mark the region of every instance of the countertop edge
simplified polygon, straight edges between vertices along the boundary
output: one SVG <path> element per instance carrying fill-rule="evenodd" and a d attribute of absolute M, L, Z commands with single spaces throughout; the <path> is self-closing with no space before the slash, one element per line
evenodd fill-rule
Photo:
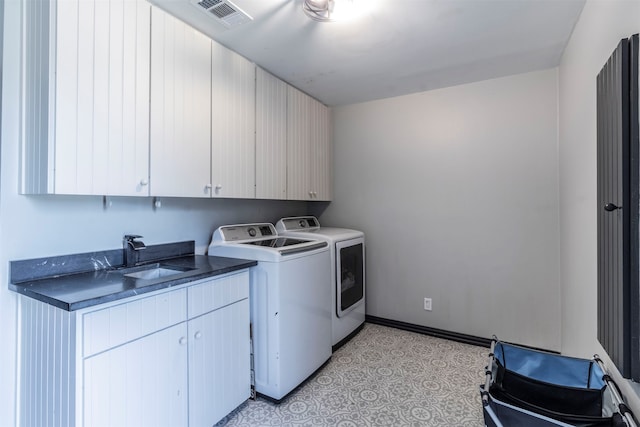
<path fill-rule="evenodd" d="M 178 279 L 172 279 L 143 287 L 107 295 L 103 297 L 94 298 L 90 300 L 81 301 L 74 303 L 68 304 L 69 308 L 67 311 L 74 311 L 103 304 L 149 293 L 182 285 L 188 283 L 237 271 L 249 268 L 257 265 L 257 261 L 250 261 L 245 264 L 234 266 L 226 267 L 213 271 L 201 273 Z"/>
<path fill-rule="evenodd" d="M 43 292 L 34 291 L 27 283 L 9 283 L 8 288 L 17 293 L 69 312 L 75 311 L 108 303 L 142 295 L 149 293 L 182 285 L 189 283 L 246 269 L 256 266 L 258 262 L 254 260 L 240 259 L 234 259 L 236 264 L 214 268 L 208 268 L 204 267 L 188 275 L 179 277 L 170 277 L 165 280 L 157 279 L 151 281 L 143 286 L 137 286 L 106 294 L 76 301 L 66 301 L 47 294 Z M 226 258 L 213 256 L 194 255 L 194 257 L 221 258 Z M 51 280 L 57 280 L 57 278 L 52 278 Z M 61 280 L 65 280 L 62 276 Z"/>

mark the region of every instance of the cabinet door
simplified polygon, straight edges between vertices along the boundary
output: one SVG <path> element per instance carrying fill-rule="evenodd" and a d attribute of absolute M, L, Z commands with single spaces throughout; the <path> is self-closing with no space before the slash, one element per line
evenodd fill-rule
<path fill-rule="evenodd" d="M 212 197 L 255 198 L 255 65 L 239 55 L 217 43 L 212 42 L 212 97 L 211 126 L 212 130 L 211 153 Z"/>
<path fill-rule="evenodd" d="M 310 132 L 311 114 L 311 98 L 302 92 L 288 85 L 287 90 L 287 199 L 294 200 L 312 200 L 312 195 L 309 168 L 310 168 L 311 150 Z"/>
<path fill-rule="evenodd" d="M 149 89 L 150 5 L 146 1 L 112 0 L 98 2 L 72 0 L 56 2 L 55 48 L 51 63 L 55 65 L 55 84 L 52 119 L 55 128 L 53 148 L 53 192 L 59 194 L 148 195 L 149 111 Z"/>
<path fill-rule="evenodd" d="M 256 198 L 263 199 L 287 199 L 287 84 L 258 67 L 256 73 Z"/>
<path fill-rule="evenodd" d="M 159 9 L 153 7 L 151 23 L 151 74 L 150 191 L 153 196 L 166 196 L 209 197 L 210 171 L 211 63 L 211 40 L 197 31 Z"/>
<path fill-rule="evenodd" d="M 332 134 L 329 108 L 293 87 L 288 86 L 287 113 L 287 198 L 295 200 L 331 200 L 332 194 L 332 149 Z"/>
<path fill-rule="evenodd" d="M 185 322 L 84 360 L 84 421 L 77 424 L 87 426 L 165 426 L 169 427 L 185 425 L 188 415 L 187 352 L 187 326 Z"/>
<path fill-rule="evenodd" d="M 310 165 L 312 200 L 330 201 L 332 197 L 332 132 L 330 110 L 325 106 L 316 100 L 312 100 L 311 111 L 312 118 L 310 123 L 311 131 L 311 154 Z"/>
<path fill-rule="evenodd" d="M 212 426 L 250 397 L 250 349 L 249 326 L 249 300 L 246 299 L 188 321 L 189 339 L 189 419 L 191 427 Z"/>

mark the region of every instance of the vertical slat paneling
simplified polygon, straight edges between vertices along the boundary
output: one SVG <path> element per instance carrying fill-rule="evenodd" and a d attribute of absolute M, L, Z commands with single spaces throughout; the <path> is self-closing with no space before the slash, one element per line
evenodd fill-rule
<path fill-rule="evenodd" d="M 318 101 L 312 100 L 313 118 L 311 124 L 312 133 L 311 136 L 311 163 L 312 177 L 311 181 L 314 194 L 313 200 L 323 200 L 327 201 L 331 200 L 332 195 L 331 164 L 331 142 L 330 113 L 329 109 Z"/>
<path fill-rule="evenodd" d="M 186 338 L 186 323 L 182 323 L 119 347 L 84 360 L 85 382 L 84 426 L 175 426 L 184 425 L 187 418 L 187 346 L 180 344 L 182 338 Z"/>
<path fill-rule="evenodd" d="M 95 84 L 105 86 L 96 102 L 106 116 L 94 118 L 102 126 L 95 131 L 102 133 L 94 145 L 93 157 L 86 162 L 90 170 L 82 173 L 92 175 L 91 194 L 136 195 L 148 195 L 148 187 L 139 185 L 141 181 L 148 179 L 148 134 L 149 120 L 148 105 L 149 95 L 150 5 L 144 1 L 112 0 L 108 2 L 99 2 L 105 15 L 95 18 L 102 20 L 101 25 L 107 28 L 106 33 L 99 33 L 95 36 L 102 44 L 103 51 L 95 53 L 96 69 L 104 67 L 97 75 Z"/>
<path fill-rule="evenodd" d="M 212 134 L 212 149 L 211 154 L 213 197 L 255 198 L 255 65 L 244 58 L 216 42 L 212 42 L 212 114 L 211 118 Z"/>
<path fill-rule="evenodd" d="M 189 420 L 191 425 L 213 425 L 249 397 L 250 391 L 249 304 L 249 272 L 243 272 L 192 286 L 188 289 L 189 341 Z"/>
<path fill-rule="evenodd" d="M 639 55 L 640 51 L 640 36 L 636 34 L 630 38 L 630 75 L 629 80 L 630 84 L 629 115 L 630 120 L 629 183 L 629 199 L 627 203 L 630 208 L 627 213 L 629 222 L 629 231 L 626 235 L 629 239 L 629 276 L 630 290 L 629 295 L 630 329 L 630 346 L 629 351 L 631 355 L 630 366 L 630 378 L 640 383 L 640 99 L 639 95 L 640 83 Z"/>
<path fill-rule="evenodd" d="M 77 112 L 78 116 L 77 131 L 78 144 L 76 148 L 77 152 L 77 164 L 65 164 L 65 159 L 58 158 L 58 168 L 72 169 L 76 173 L 75 188 L 64 188 L 61 181 L 56 187 L 56 191 L 61 192 L 91 194 L 93 181 L 93 152 L 94 148 L 93 141 L 95 133 L 102 133 L 95 130 L 94 113 L 94 62 L 96 57 L 100 57 L 100 50 L 94 50 L 104 48 L 97 39 L 93 29 L 105 29 L 101 24 L 104 18 L 100 16 L 96 17 L 96 6 L 94 1 L 78 1 L 78 50 L 77 103 L 78 107 Z M 103 8 L 98 6 L 97 12 L 101 14 Z M 97 82 L 104 87 L 107 81 Z M 98 125 L 102 118 L 98 118 Z M 107 163 L 105 158 L 102 163 Z M 100 70 L 97 75 L 101 75 Z"/>
<path fill-rule="evenodd" d="M 74 348 L 71 343 L 74 331 L 70 313 L 41 302 L 25 297 L 20 297 L 19 310 L 19 333 L 20 337 L 19 356 L 19 374 L 20 390 L 18 398 L 20 426 L 74 426 L 73 419 L 68 415 L 74 412 L 75 396 L 73 389 L 76 371 L 69 369 L 69 351 Z"/>
<path fill-rule="evenodd" d="M 294 200 L 306 200 L 310 199 L 309 167 L 310 163 L 309 141 L 310 135 L 309 127 L 310 123 L 309 115 L 310 100 L 308 96 L 295 88 L 288 86 L 287 101 L 287 199 Z"/>
<path fill-rule="evenodd" d="M 166 293 L 110 307 L 97 311 L 93 311 L 83 315 L 83 356 L 87 357 L 136 339 L 143 336 L 186 320 L 187 316 L 186 309 L 187 292 L 185 288 L 175 291 Z"/>
<path fill-rule="evenodd" d="M 327 196 L 325 200 L 333 200 L 333 195 L 334 177 L 333 168 L 334 160 L 333 155 L 334 151 L 333 128 L 333 116 L 332 109 L 327 107 L 325 111 L 326 123 L 325 129 L 326 133 L 326 142 L 327 146 L 326 150 L 327 156 L 325 168 L 325 178 L 324 185 L 327 186 L 325 194 Z"/>
<path fill-rule="evenodd" d="M 37 2 L 26 6 L 30 52 L 37 52 L 28 56 L 26 72 L 29 82 L 37 82 L 36 86 L 26 88 L 26 128 L 23 152 L 23 181 L 21 187 L 23 192 L 31 193 L 140 195 L 139 180 L 148 176 L 148 137 L 149 45 L 150 5 L 144 1 L 114 0 L 70 0 L 57 2 Z M 130 127 L 135 130 L 125 133 Z"/>
<path fill-rule="evenodd" d="M 597 182 L 598 198 L 598 339 L 623 375 L 628 377 L 630 373 L 630 329 L 629 218 L 633 211 L 630 205 L 629 194 L 629 109 L 628 77 L 629 69 L 627 40 L 622 40 L 597 77 L 597 111 L 598 175 Z M 606 212 L 604 206 L 610 202 L 623 208 Z"/>
<path fill-rule="evenodd" d="M 205 187 L 210 181 L 210 166 L 211 72 L 211 40 L 205 36 L 157 8 L 152 8 L 151 66 L 153 71 L 151 80 L 150 189 L 152 195 L 169 196 L 208 197 Z"/>
<path fill-rule="evenodd" d="M 257 69 L 256 88 L 256 198 L 265 199 L 287 199 L 287 189 L 286 174 L 287 168 L 287 84 L 259 68 Z"/>
<path fill-rule="evenodd" d="M 148 182 L 149 176 L 149 94 L 150 66 L 149 62 L 150 52 L 150 4 L 144 0 L 131 1 L 119 0 L 124 2 L 124 33 L 122 49 L 123 63 L 123 84 L 122 89 L 123 97 L 122 112 L 123 122 L 122 139 L 119 143 L 120 150 L 118 163 L 113 165 L 112 175 L 117 184 L 109 183 L 108 194 L 138 195 L 144 196 L 149 194 L 149 186 L 140 184 Z"/>
<path fill-rule="evenodd" d="M 77 166 L 79 181 L 80 192 L 91 195 L 94 187 L 105 188 L 105 183 L 108 178 L 107 170 L 109 161 L 110 117 L 110 94 L 112 90 L 110 76 L 112 69 L 110 65 L 110 6 L 108 1 L 96 1 L 95 6 L 94 29 L 93 84 L 93 121 L 94 125 L 92 139 L 86 140 L 88 147 L 85 156 Z"/>
<path fill-rule="evenodd" d="M 150 115 L 150 69 L 151 41 L 150 37 L 151 25 L 151 6 L 146 0 L 140 0 L 135 3 L 137 8 L 136 21 L 136 44 L 134 56 L 135 60 L 135 89 L 136 93 L 135 116 L 135 132 L 132 138 L 136 142 L 133 156 L 135 163 L 128 171 L 133 171 L 131 179 L 135 180 L 135 193 L 142 195 L 149 195 L 149 161 L 150 139 L 149 131 Z M 142 181 L 146 185 L 139 185 Z"/>
<path fill-rule="evenodd" d="M 49 116 L 49 110 L 50 94 L 55 94 L 55 83 L 50 81 L 50 76 L 54 75 L 50 69 L 50 60 L 55 64 L 55 51 L 50 51 L 49 40 L 50 23 L 55 23 L 55 4 L 44 2 L 23 2 L 25 19 L 25 49 L 24 110 L 24 134 L 21 150 L 21 175 L 20 192 L 27 194 L 47 193 L 53 190 L 52 186 L 53 181 L 49 165 L 54 153 L 49 144 L 52 121 Z"/>
<path fill-rule="evenodd" d="M 78 1 L 57 1 L 57 30 L 55 51 L 56 55 L 55 128 L 55 191 L 63 193 L 74 193 L 77 185 L 76 176 L 78 161 L 77 156 L 78 152 L 77 141 L 78 61 Z"/>
<path fill-rule="evenodd" d="M 109 51 L 109 65 L 108 132 L 108 144 L 106 148 L 106 156 L 96 161 L 93 166 L 99 171 L 99 175 L 95 178 L 94 191 L 99 194 L 109 194 L 109 189 L 112 185 L 116 188 L 122 186 L 122 156 L 124 152 L 123 142 L 124 112 L 123 104 L 124 96 L 124 42 L 124 0 L 110 0 L 109 5 Z M 128 45 L 135 45 L 135 37 L 125 40 Z M 104 161 L 105 157 L 108 161 Z"/>
<path fill-rule="evenodd" d="M 249 294 L 248 286 L 249 276 L 249 272 L 243 272 L 214 280 L 191 286 L 188 290 L 188 317 L 193 318 L 237 301 L 248 298 Z"/>

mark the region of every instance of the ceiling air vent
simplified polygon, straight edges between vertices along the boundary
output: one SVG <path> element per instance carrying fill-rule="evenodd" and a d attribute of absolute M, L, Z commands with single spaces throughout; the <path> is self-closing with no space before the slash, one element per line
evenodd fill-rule
<path fill-rule="evenodd" d="M 238 25 L 251 21 L 253 18 L 247 14 L 229 0 L 192 0 L 192 2 L 197 8 L 224 25 L 229 28 Z"/>

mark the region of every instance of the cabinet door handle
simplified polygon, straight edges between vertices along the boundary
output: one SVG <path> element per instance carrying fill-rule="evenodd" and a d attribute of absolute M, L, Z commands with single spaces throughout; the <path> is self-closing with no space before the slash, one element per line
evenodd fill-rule
<path fill-rule="evenodd" d="M 148 185 L 148 180 L 143 178 L 143 179 L 140 180 L 139 184 L 140 186 L 144 186 Z"/>
<path fill-rule="evenodd" d="M 200 339 L 202 337 L 202 333 L 199 331 L 195 333 L 194 336 L 195 339 Z"/>
<path fill-rule="evenodd" d="M 179 344 L 182 345 L 186 345 L 187 343 L 187 338 L 185 337 L 181 337 L 179 340 Z"/>
<path fill-rule="evenodd" d="M 610 212 L 622 208 L 612 203 L 608 203 L 604 205 L 604 210 Z"/>

